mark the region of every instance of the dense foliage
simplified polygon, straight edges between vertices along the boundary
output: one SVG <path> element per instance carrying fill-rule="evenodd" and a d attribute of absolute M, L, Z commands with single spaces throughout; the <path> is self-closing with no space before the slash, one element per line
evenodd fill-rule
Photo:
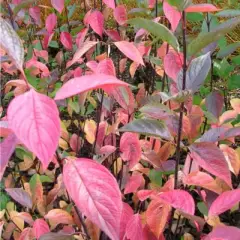
<path fill-rule="evenodd" d="M 167 239 L 239 240 L 240 234 L 240 149 L 239 145 L 240 125 L 240 101 L 238 97 L 240 84 L 240 56 L 236 54 L 240 46 L 239 42 L 229 44 L 226 36 L 240 25 L 240 10 L 221 9 L 211 3 L 195 4 L 190 0 L 138 1 L 130 4 L 112 0 L 88 1 L 51 0 L 50 5 L 34 0 L 1 1 L 0 31 L 1 81 L 0 135 L 1 139 L 0 166 L 1 193 L 0 216 L 0 235 L 2 239 L 27 240 L 38 239 L 42 240 L 63 239 L 161 240 Z"/>

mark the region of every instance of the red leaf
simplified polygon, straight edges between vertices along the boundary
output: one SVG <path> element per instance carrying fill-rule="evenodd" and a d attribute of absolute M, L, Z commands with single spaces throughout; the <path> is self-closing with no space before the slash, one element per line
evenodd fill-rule
<path fill-rule="evenodd" d="M 104 3 L 110 8 L 115 9 L 115 1 L 113 0 L 103 0 Z"/>
<path fill-rule="evenodd" d="M 53 13 L 49 15 L 48 16 L 46 19 L 45 25 L 48 32 L 50 34 L 52 33 L 57 23 L 57 16 Z"/>
<path fill-rule="evenodd" d="M 117 6 L 114 10 L 114 17 L 117 22 L 119 25 L 123 25 L 126 24 L 127 20 L 127 13 L 126 9 L 124 5 L 121 5 Z"/>
<path fill-rule="evenodd" d="M 141 157 L 141 147 L 139 139 L 137 134 L 127 132 L 123 134 L 120 141 L 120 145 L 121 157 L 123 161 L 129 161 L 129 167 L 130 169 L 134 167 L 139 161 Z"/>
<path fill-rule="evenodd" d="M 33 225 L 33 232 L 35 236 L 36 239 L 37 237 L 37 240 L 43 235 L 50 232 L 50 231 L 49 227 L 45 220 L 41 219 L 37 219 L 37 221 L 36 219 Z"/>
<path fill-rule="evenodd" d="M 120 51 L 130 59 L 133 61 L 142 65 L 144 65 L 142 57 L 139 51 L 135 46 L 133 42 L 121 41 L 114 43 Z"/>
<path fill-rule="evenodd" d="M 132 217 L 134 213 L 133 210 L 127 203 L 123 202 L 121 218 L 120 225 L 120 240 L 123 240 L 124 238 L 124 236 L 126 229 L 128 223 L 130 218 Z"/>
<path fill-rule="evenodd" d="M 71 50 L 72 48 L 72 38 L 70 33 L 66 32 L 61 32 L 60 36 L 60 40 L 63 45 L 66 49 Z"/>
<path fill-rule="evenodd" d="M 166 1 L 164 1 L 163 4 L 163 10 L 166 17 L 169 21 L 171 24 L 171 28 L 173 32 L 175 31 L 178 25 L 180 20 L 181 20 L 181 13 L 178 11 Z"/>
<path fill-rule="evenodd" d="M 32 89 L 31 90 L 13 99 L 10 104 L 7 111 L 9 126 L 14 132 L 20 141 L 31 151 L 37 156 L 42 163 L 44 168 L 46 169 L 52 158 L 57 148 L 60 135 L 60 122 L 58 109 L 54 101 L 45 95 L 38 93 Z"/>
<path fill-rule="evenodd" d="M 127 183 L 125 187 L 124 194 L 126 194 L 136 192 L 139 187 L 144 183 L 144 179 L 142 175 L 140 174 L 136 175 L 133 175 L 129 178 Z"/>
<path fill-rule="evenodd" d="M 182 68 L 183 62 L 183 54 L 181 53 L 177 53 L 176 51 L 172 50 L 167 53 L 167 54 L 164 58 L 164 67 L 166 74 L 176 82 L 177 81 L 177 77 L 179 72 Z"/>
<path fill-rule="evenodd" d="M 211 4 L 195 4 L 197 5 L 192 5 L 186 8 L 185 11 L 188 12 L 213 12 L 222 10 L 218 8 Z"/>
<path fill-rule="evenodd" d="M 96 32 L 101 38 L 102 36 L 104 24 L 104 17 L 102 13 L 100 11 L 96 10 L 92 12 L 88 18 L 88 24 L 90 25 L 94 32 Z"/>
<path fill-rule="evenodd" d="M 127 86 L 127 83 L 121 81 L 114 77 L 109 75 L 99 74 L 94 74 L 90 75 L 86 75 L 81 77 L 71 79 L 59 89 L 56 95 L 55 100 L 59 100 L 67 98 L 77 94 L 91 90 L 98 88 L 107 89 L 109 85 L 110 86 L 116 86 L 114 87 L 121 86 Z"/>
<path fill-rule="evenodd" d="M 28 208 L 32 208 L 32 201 L 31 197 L 28 192 L 27 192 L 24 190 L 20 188 L 6 188 L 5 190 L 15 201 Z"/>
<path fill-rule="evenodd" d="M 51 0 L 51 3 L 54 8 L 55 9 L 61 14 L 64 8 L 64 0 Z"/>
<path fill-rule="evenodd" d="M 211 204 L 208 215 L 211 216 L 215 216 L 220 214 L 230 209 L 239 202 L 240 202 L 240 189 L 234 189 L 236 190 L 227 191 L 218 196 L 216 200 Z"/>
<path fill-rule="evenodd" d="M 41 9 L 39 7 L 35 6 L 36 7 L 29 8 L 29 13 L 32 18 L 33 18 L 35 23 L 40 26 L 41 24 Z"/>
<path fill-rule="evenodd" d="M 69 160 L 66 165 L 64 165 L 63 173 L 63 177 L 64 183 L 69 194 L 81 212 L 94 223 L 106 233 L 111 239 L 115 240 L 119 239 L 120 221 L 122 208 L 121 193 L 115 178 L 106 168 L 93 160 L 84 158 L 80 158 L 75 160 Z"/>
<path fill-rule="evenodd" d="M 189 148 L 191 152 L 191 156 L 195 162 L 196 161 L 203 168 L 212 174 L 222 179 L 231 187 L 231 178 L 229 168 L 224 156 L 220 149 L 213 143 L 207 142 L 199 142 L 201 143 L 196 143 L 192 144 Z"/>
<path fill-rule="evenodd" d="M 125 234 L 123 239 L 134 240 L 143 240 L 143 230 L 140 215 L 138 214 L 134 214 L 129 220 L 127 224 Z"/>
<path fill-rule="evenodd" d="M 171 191 L 163 192 L 157 195 L 160 199 L 171 205 L 171 206 L 184 212 L 189 214 L 194 215 L 195 209 L 195 205 L 194 201 L 192 197 L 187 191 L 181 190 L 169 190 Z"/>
<path fill-rule="evenodd" d="M 206 240 L 239 240 L 240 233 L 240 229 L 236 227 L 228 226 L 217 226 L 203 239 Z"/>
<path fill-rule="evenodd" d="M 0 181 L 1 181 L 6 168 L 9 160 L 15 149 L 16 145 L 18 141 L 18 140 L 15 134 L 11 133 L 0 143 L 1 150 L 0 153 Z"/>

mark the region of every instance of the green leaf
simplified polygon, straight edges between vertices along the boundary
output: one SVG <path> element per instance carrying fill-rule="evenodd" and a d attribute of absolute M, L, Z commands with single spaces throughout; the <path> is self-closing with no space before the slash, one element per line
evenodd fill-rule
<path fill-rule="evenodd" d="M 193 3 L 192 2 L 191 0 L 168 0 L 168 3 L 171 5 L 176 7 L 179 11 L 183 11 L 184 10 Z"/>
<path fill-rule="evenodd" d="M 234 63 L 234 64 L 239 66 L 240 64 L 240 55 L 236 56 L 232 58 L 232 63 Z"/>
<path fill-rule="evenodd" d="M 162 138 L 168 140 L 173 140 L 173 138 L 170 133 L 166 125 L 161 121 L 150 119 L 137 119 L 133 121 L 119 129 L 120 132 L 133 132 L 145 135 L 148 135 Z"/>
<path fill-rule="evenodd" d="M 188 55 L 192 56 L 196 54 L 204 48 L 208 46 L 209 44 L 218 40 L 226 34 L 230 32 L 236 27 L 240 24 L 240 17 L 236 17 L 236 18 L 231 19 L 221 24 L 209 32 L 199 34 L 193 41 L 192 40 L 188 46 Z"/>
<path fill-rule="evenodd" d="M 143 28 L 156 37 L 170 44 L 175 50 L 179 51 L 179 44 L 176 37 L 173 34 L 168 28 L 161 24 L 153 22 L 153 21 L 141 18 L 140 18 L 129 19 L 128 23 L 135 26 L 139 28 Z"/>
<path fill-rule="evenodd" d="M 209 215 L 208 214 L 208 209 L 205 203 L 203 202 L 198 202 L 197 205 L 199 211 L 205 216 Z"/>
<path fill-rule="evenodd" d="M 229 90 L 240 89 L 240 75 L 232 75 L 228 80 L 228 88 Z"/>
<path fill-rule="evenodd" d="M 7 203 L 11 200 L 10 199 L 7 194 L 3 193 L 5 192 L 0 192 L 1 199 L 0 204 L 0 211 L 3 211 L 1 210 L 6 209 L 6 207 Z"/>
<path fill-rule="evenodd" d="M 228 63 L 228 62 L 225 58 L 220 62 L 215 61 L 214 64 L 214 68 L 217 72 L 217 73 L 220 77 L 225 79 L 229 77 L 229 75 L 234 69 L 234 67 Z"/>
<path fill-rule="evenodd" d="M 45 175 L 41 175 L 40 177 L 40 181 L 43 183 L 52 183 L 53 181 L 50 177 Z"/>
<path fill-rule="evenodd" d="M 156 169 L 151 169 L 149 173 L 149 178 L 151 181 L 153 183 L 161 187 L 162 185 L 162 172 L 160 171 L 154 170 Z"/>
<path fill-rule="evenodd" d="M 221 49 L 220 50 L 217 55 L 217 58 L 223 58 L 228 56 L 237 50 L 237 48 L 240 48 L 240 42 L 236 42 L 231 44 L 230 44 L 227 46 Z"/>
<path fill-rule="evenodd" d="M 188 21 L 195 22 L 200 22 L 204 20 L 204 17 L 202 13 L 187 13 L 186 17 Z"/>
<path fill-rule="evenodd" d="M 232 9 L 226 9 L 228 10 L 224 10 L 215 14 L 215 16 L 220 17 L 230 18 L 240 16 L 240 10 Z"/>

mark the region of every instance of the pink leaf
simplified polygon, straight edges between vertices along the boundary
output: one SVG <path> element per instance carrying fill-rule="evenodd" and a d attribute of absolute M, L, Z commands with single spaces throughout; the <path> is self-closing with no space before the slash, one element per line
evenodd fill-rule
<path fill-rule="evenodd" d="M 39 158 L 42 163 L 44 168 L 46 169 L 52 158 L 58 145 L 60 134 L 60 124 L 59 113 L 56 105 L 54 101 L 45 95 L 38 93 L 32 89 L 31 90 L 13 99 L 10 104 L 8 108 L 7 115 L 9 123 L 9 126 L 14 132 L 20 141 L 31 151 Z"/>
<path fill-rule="evenodd" d="M 0 181 L 1 181 L 6 168 L 9 160 L 15 149 L 16 145 L 18 141 L 18 140 L 15 134 L 11 133 L 0 143 L 1 150 L 0 153 Z"/>
<path fill-rule="evenodd" d="M 130 59 L 133 61 L 142 65 L 144 65 L 142 57 L 139 51 L 135 46 L 133 42 L 121 41 L 114 43 L 120 51 Z"/>
<path fill-rule="evenodd" d="M 54 8 L 55 9 L 61 14 L 64 8 L 64 0 L 51 0 L 51 3 Z"/>
<path fill-rule="evenodd" d="M 181 20 L 181 13 L 174 8 L 173 6 L 169 5 L 167 1 L 164 1 L 163 4 L 163 10 L 166 17 L 169 21 L 171 24 L 171 28 L 173 32 L 175 31 L 178 25 L 180 20 Z"/>
<path fill-rule="evenodd" d="M 25 207 L 32 208 L 32 201 L 31 197 L 28 192 L 27 193 L 24 189 L 18 188 L 7 188 L 5 189 L 6 191 L 12 198 L 23 206 Z"/>
<path fill-rule="evenodd" d="M 106 168 L 93 160 L 84 158 L 80 158 L 75 160 L 69 160 L 64 166 L 63 173 L 63 177 L 64 183 L 69 194 L 81 212 L 107 234 L 111 239 L 115 240 L 119 239 L 120 221 L 122 209 L 121 193 L 115 178 Z"/>
<path fill-rule="evenodd" d="M 124 161 L 129 161 L 129 167 L 130 169 L 134 167 L 139 161 L 141 157 L 141 147 L 139 139 L 137 134 L 127 132 L 123 134 L 120 141 L 120 145 L 121 157 L 123 160 Z"/>
<path fill-rule="evenodd" d="M 81 30 L 77 35 L 76 39 L 76 43 L 79 49 L 83 43 L 85 38 L 88 31 L 88 28 L 85 28 Z"/>
<path fill-rule="evenodd" d="M 57 16 L 53 13 L 49 15 L 48 16 L 46 19 L 45 25 L 48 32 L 50 34 L 52 33 L 57 23 Z"/>
<path fill-rule="evenodd" d="M 236 227 L 228 226 L 217 226 L 203 239 L 206 240 L 239 240 L 240 233 L 240 229 Z"/>
<path fill-rule="evenodd" d="M 114 64 L 111 58 L 107 58 L 101 61 L 100 62 L 97 67 L 96 72 L 96 73 L 109 75 L 116 76 L 116 73 Z"/>
<path fill-rule="evenodd" d="M 93 41 L 87 41 L 89 42 L 84 42 L 81 46 L 76 52 L 74 55 L 72 60 L 69 66 L 67 67 L 69 67 L 73 64 L 77 62 L 82 56 L 94 46 L 98 43 Z"/>
<path fill-rule="evenodd" d="M 115 9 L 115 1 L 113 0 L 103 0 L 104 3 L 110 8 Z"/>
<path fill-rule="evenodd" d="M 121 39 L 120 35 L 119 34 L 116 30 L 105 30 L 105 32 L 109 38 L 110 38 L 114 41 L 120 41 Z"/>
<path fill-rule="evenodd" d="M 188 214 L 194 215 L 195 209 L 195 205 L 194 201 L 192 197 L 187 191 L 181 190 L 169 190 L 171 191 L 163 192 L 157 195 L 160 199 L 171 205 L 171 206 Z"/>
<path fill-rule="evenodd" d="M 202 12 L 200 13 L 207 12 L 213 12 L 222 10 L 218 8 L 211 4 L 195 4 L 197 5 L 192 5 L 186 8 L 185 11 L 188 12 Z"/>
<path fill-rule="evenodd" d="M 217 119 L 221 115 L 224 102 L 224 99 L 222 95 L 218 92 L 212 92 L 207 96 L 206 101 L 206 106 L 208 111 L 211 112 Z"/>
<path fill-rule="evenodd" d="M 134 213 L 133 210 L 127 203 L 123 202 L 121 218 L 120 225 L 120 240 L 123 240 L 124 238 L 125 231 L 128 223 L 129 221 L 129 219 L 131 219 Z"/>
<path fill-rule="evenodd" d="M 71 50 L 72 48 L 72 38 L 70 33 L 66 32 L 61 32 L 60 36 L 60 40 L 63 45 L 66 49 Z"/>
<path fill-rule="evenodd" d="M 208 215 L 211 216 L 215 216 L 220 214 L 230 209 L 234 206 L 239 202 L 240 202 L 240 189 L 237 189 L 233 190 L 224 192 L 220 195 L 217 198 L 212 204 L 210 207 Z"/>
<path fill-rule="evenodd" d="M 29 12 L 30 16 L 34 19 L 35 23 L 40 26 L 41 24 L 41 14 L 40 16 L 41 12 L 41 9 L 39 7 L 35 6 L 31 8 L 29 8 Z"/>
<path fill-rule="evenodd" d="M 104 24 L 104 17 L 102 13 L 100 11 L 96 10 L 92 12 L 88 19 L 88 24 L 90 25 L 94 32 L 96 32 L 101 38 L 102 36 Z"/>
<path fill-rule="evenodd" d="M 230 187 L 231 185 L 231 178 L 230 173 L 227 162 L 222 152 L 214 143 L 206 142 L 199 142 L 201 143 L 196 143 L 192 144 L 189 148 L 191 152 L 191 156 L 195 162 L 196 161 L 203 168 L 212 174 L 213 174 L 224 180 Z"/>
<path fill-rule="evenodd" d="M 164 58 L 164 67 L 166 74 L 176 82 L 178 74 L 182 68 L 183 62 L 183 54 L 181 53 L 177 53 L 176 51 L 172 50 L 167 53 L 167 54 Z"/>
<path fill-rule="evenodd" d="M 123 239 L 134 240 L 143 240 L 143 229 L 141 221 L 141 218 L 139 214 L 134 214 L 129 220 L 126 227 L 125 234 Z"/>
<path fill-rule="evenodd" d="M 140 174 L 136 175 L 132 175 L 129 179 L 125 187 L 124 194 L 126 194 L 136 192 L 139 187 L 144 183 L 144 179 L 142 175 Z"/>
<path fill-rule="evenodd" d="M 101 74 L 94 74 L 90 75 L 86 75 L 81 77 L 71 79 L 59 89 L 56 95 L 55 100 L 59 100 L 67 98 L 80 93 L 99 88 L 105 89 L 106 87 L 106 90 L 108 86 L 116 86 L 114 87 L 121 86 L 127 86 L 128 84 L 124 82 L 119 80 L 113 76 Z"/>
<path fill-rule="evenodd" d="M 36 239 L 37 237 L 37 240 L 43 235 L 50 232 L 49 226 L 48 225 L 44 219 L 39 219 L 35 220 L 35 221 L 33 225 L 33 232 L 35 236 Z"/>
<path fill-rule="evenodd" d="M 127 20 L 127 13 L 126 9 L 124 5 L 121 5 L 117 6 L 114 10 L 114 17 L 117 22 L 119 25 L 123 25 L 126 24 Z"/>

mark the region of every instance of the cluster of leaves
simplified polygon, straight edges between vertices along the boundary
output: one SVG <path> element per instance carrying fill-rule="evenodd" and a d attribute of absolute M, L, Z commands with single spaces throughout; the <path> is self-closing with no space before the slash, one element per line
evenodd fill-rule
<path fill-rule="evenodd" d="M 0 172 L 1 188 L 0 235 L 3 239 L 29 240 L 34 239 L 110 239 L 114 240 L 213 239 L 239 239 L 240 233 L 239 225 L 240 177 L 240 148 L 236 147 L 240 133 L 240 99 L 229 95 L 229 90 L 233 95 L 238 91 L 240 58 L 232 55 L 239 46 L 239 42 L 228 45 L 224 36 L 240 24 L 240 10 L 222 10 L 211 4 L 193 4 L 190 0 L 146 1 L 137 3 L 138 7 L 128 11 L 125 5 L 113 0 L 103 0 L 98 8 L 99 3 L 85 1 L 80 5 L 62 0 L 51 0 L 51 7 L 39 5 L 37 1 L 12 0 L 2 3 L 2 13 L 0 18 L 1 74 L 3 84 L 0 128 L 1 146 Z M 202 23 L 202 31 L 193 39 L 187 34 L 187 21 L 198 21 Z M 115 28 L 109 28 L 107 21 L 112 15 Z M 42 11 L 50 12 L 45 20 L 41 18 Z M 81 14 L 78 20 L 71 18 L 76 12 Z"/>

